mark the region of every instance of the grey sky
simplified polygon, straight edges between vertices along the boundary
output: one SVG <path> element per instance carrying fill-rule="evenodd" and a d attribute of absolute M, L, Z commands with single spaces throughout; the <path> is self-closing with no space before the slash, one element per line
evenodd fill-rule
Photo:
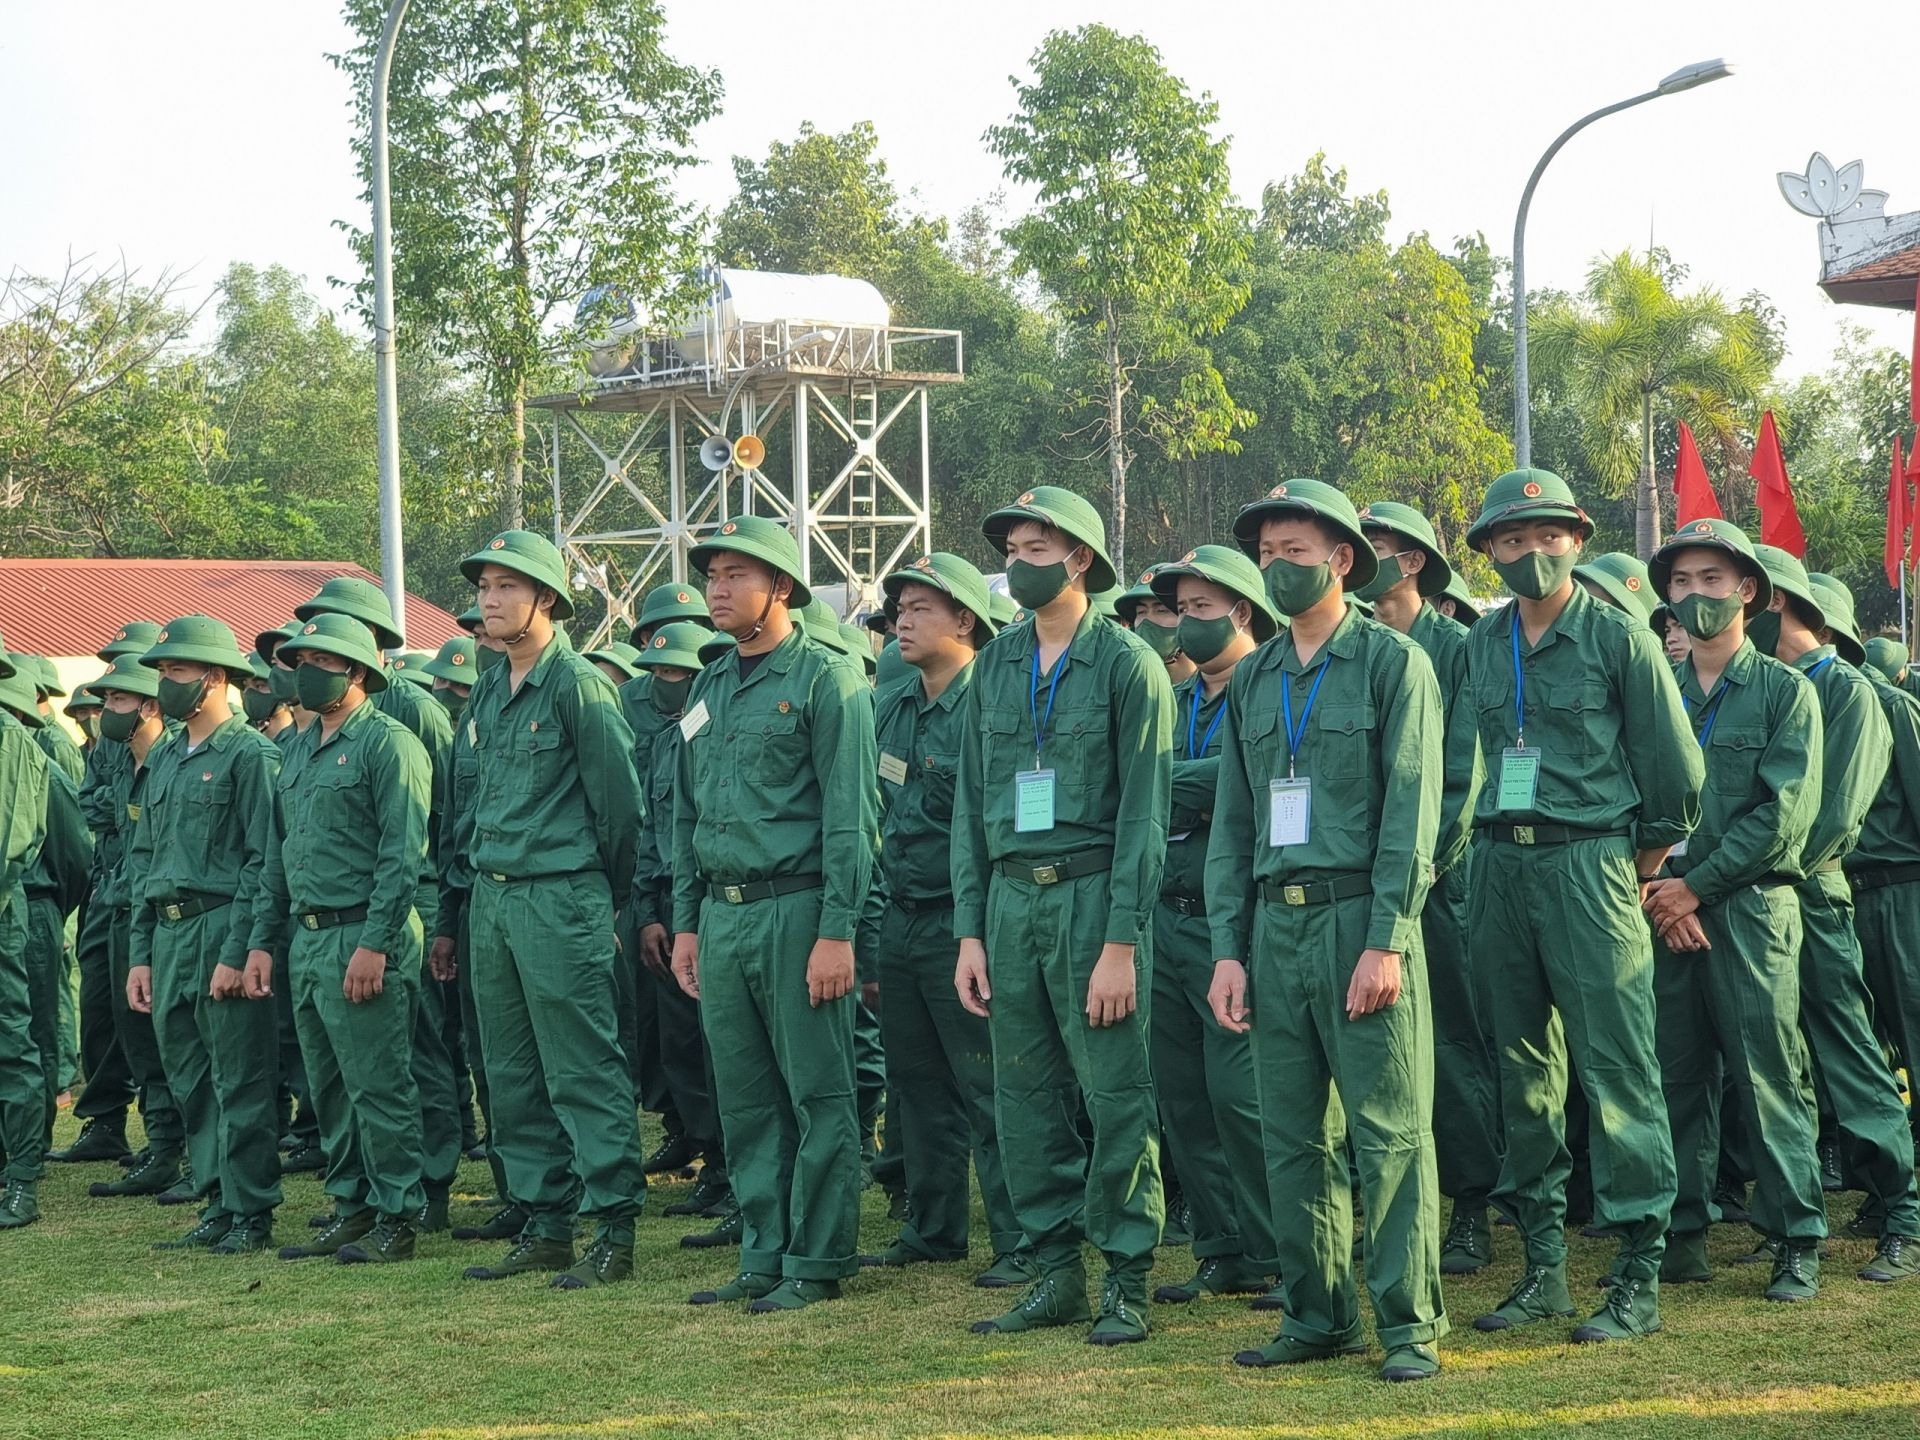
<path fill-rule="evenodd" d="M 1890 191 L 1889 213 L 1920 208 L 1920 128 L 1911 81 L 1920 57 L 1920 7 L 1909 0 L 1860 0 L 1840 13 L 1768 0 L 1628 6 L 1522 3 L 1166 4 L 983 0 L 936 6 L 923 1 L 826 9 L 749 0 L 718 6 L 669 0 L 670 45 L 681 58 L 721 68 L 727 84 L 726 110 L 701 136 L 708 162 L 687 183 L 692 199 L 717 206 L 730 192 L 729 155 L 759 153 L 809 119 L 827 130 L 872 119 L 895 178 L 925 209 L 950 215 L 1001 184 L 980 135 L 1011 107 L 1009 81 L 1047 29 L 1097 19 L 1150 36 L 1177 74 L 1219 99 L 1239 190 L 1248 199 L 1322 147 L 1363 188 L 1390 191 L 1394 235 L 1426 229 L 1440 245 L 1477 228 L 1508 250 L 1514 204 L 1535 157 L 1564 124 L 1691 61 L 1723 54 L 1740 68 L 1736 78 L 1602 121 L 1561 153 L 1535 201 L 1528 276 L 1535 285 L 1575 287 L 1596 252 L 1646 244 L 1650 229 L 1703 283 L 1768 293 L 1788 319 L 1792 372 L 1824 366 L 1844 319 L 1868 325 L 1881 342 L 1908 347 L 1910 316 L 1831 306 L 1816 288 L 1815 224 L 1786 208 L 1773 179 L 1820 148 L 1836 163 L 1864 159 L 1867 186 Z M 353 264 L 333 220 L 360 215 L 347 144 L 347 90 L 323 55 L 346 40 L 332 0 L 93 0 L 84 4 L 2 0 L 0 129 L 11 141 L 0 233 L 0 263 L 54 268 L 72 250 L 124 254 L 139 267 L 190 266 L 204 289 L 232 259 L 286 263 L 318 288 Z"/>

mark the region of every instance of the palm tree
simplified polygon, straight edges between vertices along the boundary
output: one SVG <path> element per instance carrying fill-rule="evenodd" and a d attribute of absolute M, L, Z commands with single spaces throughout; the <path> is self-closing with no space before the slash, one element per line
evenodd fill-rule
<path fill-rule="evenodd" d="M 1584 453 L 1610 496 L 1634 492 L 1636 549 L 1646 559 L 1661 542 L 1661 519 L 1654 459 L 1656 418 L 1687 421 L 1701 438 L 1736 436 L 1742 428 L 1738 407 L 1753 400 L 1769 383 L 1775 356 L 1763 321 L 1748 308 L 1731 306 L 1713 287 L 1677 295 L 1661 251 L 1643 258 L 1627 252 L 1596 260 L 1579 296 L 1546 305 L 1534 330 L 1534 348 L 1545 374 L 1558 375 L 1582 416 Z"/>

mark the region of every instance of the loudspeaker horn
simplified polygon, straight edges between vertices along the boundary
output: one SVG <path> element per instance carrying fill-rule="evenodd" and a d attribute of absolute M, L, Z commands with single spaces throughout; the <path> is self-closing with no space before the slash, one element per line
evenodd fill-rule
<path fill-rule="evenodd" d="M 707 438 L 701 443 L 699 454 L 701 462 L 708 470 L 716 472 L 724 470 L 731 462 L 733 454 L 733 446 L 724 436 L 714 435 Z"/>
<path fill-rule="evenodd" d="M 755 469 L 765 460 L 767 451 L 765 444 L 758 436 L 748 434 L 741 437 L 733 443 L 732 452 L 733 463 L 743 469 Z"/>

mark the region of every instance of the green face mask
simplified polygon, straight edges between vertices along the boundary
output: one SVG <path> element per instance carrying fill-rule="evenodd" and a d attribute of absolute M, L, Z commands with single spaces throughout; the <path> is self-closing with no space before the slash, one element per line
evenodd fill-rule
<path fill-rule="evenodd" d="M 1407 577 L 1402 565 L 1401 553 L 1379 558 L 1377 574 L 1370 582 L 1352 592 L 1354 598 L 1371 603 L 1377 600 Z"/>
<path fill-rule="evenodd" d="M 1163 662 L 1181 647 L 1176 626 L 1165 626 L 1149 620 L 1144 620 L 1135 627 L 1134 632 Z"/>
<path fill-rule="evenodd" d="M 97 741 L 100 736 L 98 717 L 94 715 L 82 715 L 76 722 L 84 737 L 90 741 Z"/>
<path fill-rule="evenodd" d="M 483 673 L 492 669 L 506 658 L 504 651 L 495 650 L 486 646 L 476 644 L 475 653 L 475 663 L 478 672 Z"/>
<path fill-rule="evenodd" d="M 1719 636 L 1744 612 L 1745 602 L 1737 593 L 1724 597 L 1710 597 L 1695 592 L 1684 596 L 1671 606 L 1682 627 L 1696 640 L 1707 641 Z"/>
<path fill-rule="evenodd" d="M 1748 620 L 1746 630 L 1747 636 L 1763 654 L 1775 655 L 1779 638 L 1781 617 L 1778 612 L 1767 610 Z"/>
<path fill-rule="evenodd" d="M 1018 605 L 1030 610 L 1045 606 L 1059 596 L 1069 583 L 1069 575 L 1065 561 L 1043 566 L 1036 566 L 1021 560 L 1009 561 L 1006 571 L 1009 595 Z"/>
<path fill-rule="evenodd" d="M 207 676 L 188 683 L 163 677 L 158 683 L 157 700 L 163 716 L 178 721 L 186 721 L 202 706 L 207 686 Z"/>
<path fill-rule="evenodd" d="M 1541 600 L 1557 593 L 1567 583 L 1578 560 L 1578 549 L 1571 547 L 1565 555 L 1553 556 L 1541 551 L 1531 552 L 1511 562 L 1493 561 L 1494 567 L 1509 590 L 1518 597 Z"/>
<path fill-rule="evenodd" d="M 291 704 L 297 697 L 295 675 L 293 671 L 274 664 L 270 669 L 268 682 L 272 695 L 282 703 Z"/>
<path fill-rule="evenodd" d="M 649 697 L 659 713 L 665 716 L 677 715 L 683 710 L 692 681 L 691 675 L 670 682 L 655 674 L 649 689 Z"/>
<path fill-rule="evenodd" d="M 305 708 L 318 713 L 325 713 L 339 704 L 344 698 L 349 686 L 349 675 L 324 669 L 310 663 L 302 663 L 295 673 L 298 702 Z"/>
<path fill-rule="evenodd" d="M 1177 628 L 1179 647 L 1197 665 L 1204 665 L 1212 661 L 1230 644 L 1237 632 L 1230 615 L 1205 620 L 1187 614 L 1180 618 Z"/>
<path fill-rule="evenodd" d="M 243 711 L 250 722 L 257 724 L 266 721 L 282 703 L 270 692 L 258 692 L 250 689 L 242 692 Z"/>
<path fill-rule="evenodd" d="M 1329 560 L 1307 565 L 1275 557 L 1262 572 L 1269 597 L 1281 613 L 1292 616 L 1307 610 L 1326 596 L 1333 587 L 1334 579 Z"/>
<path fill-rule="evenodd" d="M 139 709 L 124 712 L 106 708 L 100 719 L 101 734 L 105 739 L 121 743 L 128 742 L 144 721 Z"/>
<path fill-rule="evenodd" d="M 450 687 L 437 688 L 432 692 L 446 710 L 451 720 L 457 722 L 466 707 L 468 696 L 458 692 Z"/>

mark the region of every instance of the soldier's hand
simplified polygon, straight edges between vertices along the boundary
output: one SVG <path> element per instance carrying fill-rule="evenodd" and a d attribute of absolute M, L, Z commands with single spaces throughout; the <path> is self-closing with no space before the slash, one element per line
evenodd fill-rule
<path fill-rule="evenodd" d="M 682 932 L 675 935 L 673 945 L 672 971 L 683 992 L 697 1001 L 701 997 L 698 973 L 698 934 L 691 932 Z"/>
<path fill-rule="evenodd" d="M 272 994 L 272 983 L 273 964 L 270 952 L 259 949 L 249 950 L 243 976 L 243 991 L 246 999 L 269 998 Z"/>
<path fill-rule="evenodd" d="M 1100 1028 L 1116 1025 L 1136 1011 L 1135 946 L 1109 943 L 1105 945 L 1090 977 L 1086 1010 L 1090 1025 Z"/>
<path fill-rule="evenodd" d="M 383 993 L 387 956 L 363 947 L 356 947 L 347 966 L 342 986 L 344 998 L 354 1004 L 363 1003 Z"/>
<path fill-rule="evenodd" d="M 1246 970 L 1240 962 L 1229 959 L 1219 959 L 1216 964 L 1207 998 L 1216 1022 L 1223 1028 L 1235 1034 L 1245 1034 L 1250 1028 L 1246 1003 Z"/>
<path fill-rule="evenodd" d="M 1368 949 L 1362 952 L 1351 980 L 1347 997 L 1347 1012 L 1349 1020 L 1355 1020 L 1395 1004 L 1400 996 L 1402 985 L 1401 959 L 1398 952 L 1376 949 Z"/>
<path fill-rule="evenodd" d="M 842 998 L 851 992 L 855 983 L 855 959 L 851 940 L 818 938 L 811 950 L 807 968 L 807 980 L 810 1003 L 813 1007 Z"/>
<path fill-rule="evenodd" d="M 865 1008 L 877 1014 L 880 1002 L 880 985 L 878 981 L 865 981 L 860 986 L 860 1002 Z"/>
<path fill-rule="evenodd" d="M 1684 917 L 1693 915 L 1700 908 L 1700 901 L 1682 879 L 1668 879 L 1649 884 L 1643 908 L 1656 928 L 1664 932 Z"/>
<path fill-rule="evenodd" d="M 989 1002 L 991 998 L 986 951 L 978 938 L 960 939 L 955 979 L 955 985 L 959 1001 L 968 1012 L 983 1018 L 990 1018 Z"/>
<path fill-rule="evenodd" d="M 245 993 L 243 971 L 223 963 L 217 963 L 213 971 L 209 989 L 210 998 L 217 1001 L 243 997 Z"/>
<path fill-rule="evenodd" d="M 432 940 L 428 958 L 430 972 L 435 980 L 444 983 L 454 982 L 458 976 L 457 943 L 453 936 L 437 935 Z"/>
<path fill-rule="evenodd" d="M 641 960 L 646 967 L 664 978 L 672 978 L 671 940 L 663 923 L 654 922 L 643 927 L 639 937 Z"/>
<path fill-rule="evenodd" d="M 143 965 L 131 967 L 128 974 L 126 989 L 129 1008 L 136 1013 L 152 1014 L 152 1002 L 151 968 Z"/>
<path fill-rule="evenodd" d="M 1697 915 L 1687 915 L 1660 931 L 1660 938 L 1671 952 L 1684 953 L 1708 950 L 1711 946 Z"/>

